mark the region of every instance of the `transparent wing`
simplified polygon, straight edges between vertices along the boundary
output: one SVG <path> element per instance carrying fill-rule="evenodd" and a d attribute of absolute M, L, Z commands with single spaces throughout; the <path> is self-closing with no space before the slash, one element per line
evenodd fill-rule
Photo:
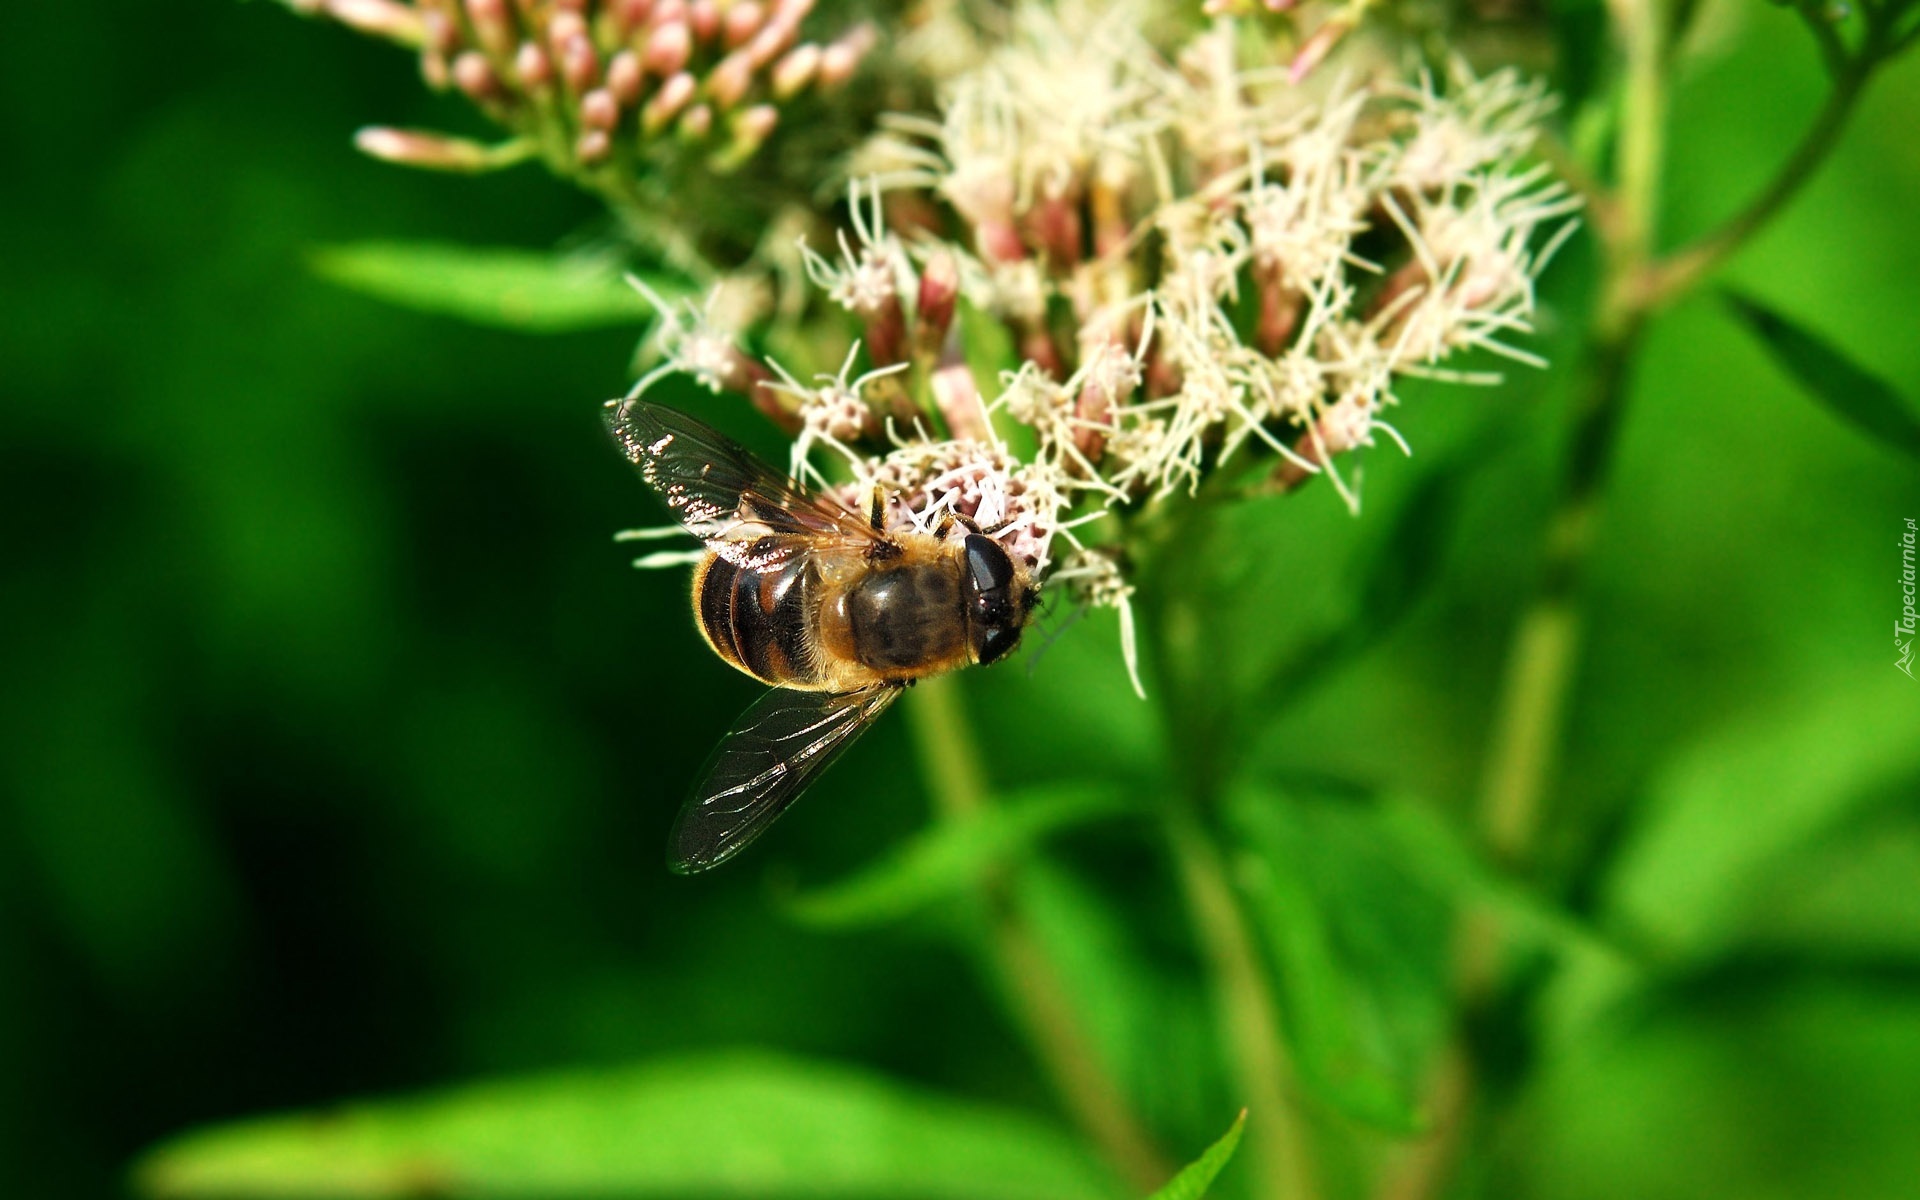
<path fill-rule="evenodd" d="M 769 536 L 804 535 L 816 541 L 824 536 L 855 541 L 864 547 L 879 538 L 865 518 L 835 501 L 805 492 L 785 476 L 710 426 L 674 409 L 633 398 L 609 404 L 607 421 L 611 434 L 647 484 L 660 494 L 685 529 L 706 541 L 748 544 Z"/>
<path fill-rule="evenodd" d="M 714 752 L 696 789 L 679 814 L 670 837 L 669 866 L 678 873 L 689 874 L 707 870 L 731 858 L 762 833 L 899 695 L 901 686 L 885 685 L 850 693 L 828 693 L 773 689 L 752 705 Z"/>

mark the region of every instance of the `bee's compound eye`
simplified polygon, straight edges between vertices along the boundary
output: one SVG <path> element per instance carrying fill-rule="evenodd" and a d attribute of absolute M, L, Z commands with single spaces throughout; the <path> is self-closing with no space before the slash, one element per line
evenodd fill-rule
<path fill-rule="evenodd" d="M 1021 631 L 1019 625 L 1005 624 L 992 626 L 982 631 L 979 637 L 976 652 L 978 662 L 982 664 L 991 663 L 1011 651 L 1019 643 Z"/>
<path fill-rule="evenodd" d="M 984 535 L 969 534 L 964 543 L 970 581 L 975 594 L 982 595 L 1004 591 L 1013 581 L 1014 569 L 1010 558 L 998 544 Z"/>
<path fill-rule="evenodd" d="M 985 535 L 973 534 L 965 539 L 967 570 L 966 586 L 970 625 L 976 660 L 987 664 L 1009 653 L 1019 641 L 1024 615 L 1016 611 L 1016 598 L 1014 594 L 1015 570 L 1011 559 L 999 545 Z"/>

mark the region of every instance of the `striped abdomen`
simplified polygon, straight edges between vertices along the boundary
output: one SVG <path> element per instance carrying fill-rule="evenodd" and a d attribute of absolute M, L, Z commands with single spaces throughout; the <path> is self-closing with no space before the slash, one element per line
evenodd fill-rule
<path fill-rule="evenodd" d="M 770 685 L 806 689 L 823 686 L 821 665 L 812 649 L 812 602 L 820 581 L 809 555 L 800 553 L 766 568 L 743 567 L 712 554 L 699 567 L 694 580 L 695 610 L 701 630 L 714 651 L 731 664 Z"/>

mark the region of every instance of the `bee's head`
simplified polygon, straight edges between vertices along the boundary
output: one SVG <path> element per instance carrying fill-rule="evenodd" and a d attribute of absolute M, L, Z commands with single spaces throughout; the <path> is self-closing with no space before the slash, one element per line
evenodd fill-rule
<path fill-rule="evenodd" d="M 971 648 L 976 662 L 986 664 L 1003 657 L 1017 646 L 1036 596 L 1003 548 L 990 538 L 978 533 L 966 536 L 964 543 L 965 572 L 962 589 L 966 607 Z"/>

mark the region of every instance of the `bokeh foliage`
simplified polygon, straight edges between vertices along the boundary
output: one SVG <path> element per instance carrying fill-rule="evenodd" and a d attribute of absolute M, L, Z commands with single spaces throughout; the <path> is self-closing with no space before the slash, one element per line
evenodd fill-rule
<path fill-rule="evenodd" d="M 657 850 L 685 782 L 754 688 L 711 661 L 674 577 L 633 574 L 607 535 L 654 513 L 599 429 L 598 401 L 623 388 L 637 325 L 535 337 L 395 309 L 333 285 L 312 270 L 320 248 L 375 239 L 589 249 L 609 234 L 594 206 L 530 169 L 474 180 L 408 174 L 356 157 L 344 133 L 360 122 L 454 123 L 390 51 L 261 5 L 23 7 L 4 55 L 6 314 L 0 325 L 0 531 L 0 1175 L 18 1195 L 118 1195 L 136 1152 L 189 1126 L 523 1074 L 601 1068 L 693 1090 L 747 1071 L 904 1119 L 927 1105 L 978 1105 L 985 1142 L 1041 1159 L 1066 1135 L 987 979 L 961 950 L 981 935 L 981 913 L 858 876 L 926 830 L 928 805 L 900 719 L 881 727 L 749 862 L 692 883 L 665 874 Z M 1920 1100 L 1920 694 L 1889 666 L 1900 528 L 1920 510 L 1914 464 L 1812 403 L 1723 303 L 1702 295 L 1655 325 L 1644 353 L 1588 592 L 1593 631 L 1539 876 L 1526 891 L 1453 852 L 1446 833 L 1476 785 L 1504 639 L 1533 569 L 1592 257 L 1579 242 L 1546 282 L 1550 370 L 1489 393 L 1414 394 L 1397 419 L 1420 455 L 1369 459 L 1362 519 L 1314 490 L 1234 509 L 1190 548 L 1212 565 L 1208 637 L 1171 660 L 1235 699 L 1249 889 L 1284 915 L 1268 925 L 1317 1126 L 1417 1127 L 1412 1079 L 1442 1020 L 1444 923 L 1463 901 L 1519 914 L 1546 980 L 1523 1030 L 1497 1011 L 1479 1029 L 1516 1117 L 1464 1184 L 1498 1196 L 1902 1196 L 1920 1170 L 1909 1121 Z M 1016 882 L 1104 1057 L 1183 1159 L 1220 1137 L 1240 1103 L 1223 1082 L 1169 865 L 1121 821 L 1058 836 Z M 1909 60 L 1879 80 L 1825 172 L 1728 274 L 1742 295 L 1799 320 L 1909 399 L 1920 395 L 1920 243 L 1911 234 L 1920 202 L 1920 70 Z M 1167 737 L 1124 684 L 1109 616 L 1068 629 L 1036 665 L 983 672 L 963 685 L 997 784 L 1054 806 L 1091 805 L 1088 780 L 1137 799 L 1168 776 Z M 1787 12 L 1724 0 L 1702 5 L 1676 104 L 1665 219 L 1675 239 L 1710 226 L 1755 188 L 1820 99 L 1819 66 Z M 807 1161 L 791 1194 L 953 1195 L 900 1175 L 837 1190 Z M 715 1162 L 745 1148 L 735 1129 L 694 1123 L 674 1145 Z M 904 921 L 822 920 L 857 884 Z M 1045 1179 L 1104 1180 L 1064 1145 Z M 750 412 L 720 411 L 716 423 L 767 448 Z M 777 1047 L 783 1057 L 687 1058 L 742 1046 Z M 932 850 L 959 878 L 969 851 Z"/>

